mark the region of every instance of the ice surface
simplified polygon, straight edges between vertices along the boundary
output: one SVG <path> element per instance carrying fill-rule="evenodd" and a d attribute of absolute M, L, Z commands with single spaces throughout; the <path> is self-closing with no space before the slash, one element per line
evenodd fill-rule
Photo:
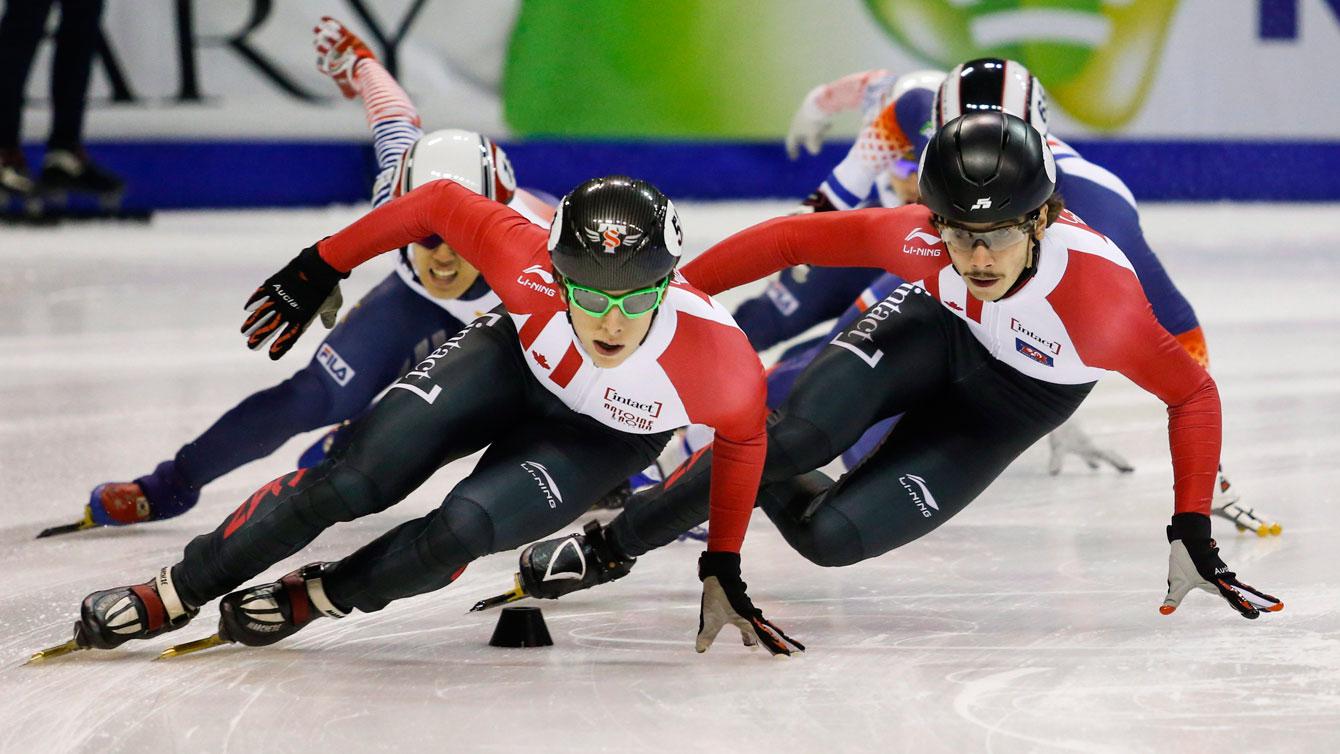
<path fill-rule="evenodd" d="M 148 662 L 168 643 L 207 635 L 217 615 L 212 606 L 182 632 L 113 652 L 89 652 L 21 668 L 30 651 L 65 640 L 83 594 L 147 578 L 263 482 L 290 468 L 308 437 L 211 485 L 196 510 L 171 522 L 33 541 L 36 530 L 75 518 L 94 483 L 144 474 L 247 393 L 285 378 L 316 348 L 312 335 L 280 364 L 245 350 L 237 333 L 243 301 L 257 283 L 302 247 L 356 216 L 354 211 L 161 215 L 151 226 L 89 226 L 37 231 L 0 229 L 0 612 L 0 750 L 13 752 L 326 751 L 771 751 L 1340 751 L 1340 586 L 1335 581 L 1340 479 L 1340 359 L 1337 349 L 1340 212 L 1334 207 L 1154 206 L 1146 210 L 1149 237 L 1202 317 L 1225 406 L 1225 464 L 1246 499 L 1284 522 L 1284 536 L 1265 540 L 1215 524 L 1225 559 L 1246 581 L 1283 598 L 1287 610 L 1248 623 L 1208 594 L 1192 593 L 1173 617 L 1161 617 L 1171 479 L 1163 406 L 1118 376 L 1104 381 L 1079 413 L 1094 438 L 1125 453 L 1138 468 L 1128 477 L 1071 464 L 1058 479 L 1045 475 L 1046 447 L 1034 447 L 961 516 L 919 542 L 854 568 L 820 569 L 794 554 L 760 515 L 744 548 L 746 576 L 756 603 L 811 651 L 786 663 L 747 652 L 726 632 L 707 656 L 692 652 L 698 592 L 695 544 L 677 544 L 643 558 L 628 579 L 543 606 L 555 647 L 505 651 L 486 646 L 496 614 L 465 614 L 473 601 L 508 587 L 516 553 L 486 557 L 446 590 L 338 622 L 322 621 L 273 649 L 224 648 L 168 662 Z M 338 558 L 392 525 L 432 508 L 468 466 L 458 462 L 388 513 L 335 528 L 269 576 L 310 560 Z M 785 205 L 685 205 L 682 219 L 694 249 Z M 357 273 L 346 301 L 381 279 L 379 271 Z"/>

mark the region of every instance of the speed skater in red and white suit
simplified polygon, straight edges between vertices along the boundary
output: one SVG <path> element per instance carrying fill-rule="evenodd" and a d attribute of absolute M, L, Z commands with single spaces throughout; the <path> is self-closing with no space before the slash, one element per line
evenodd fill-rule
<path fill-rule="evenodd" d="M 1160 610 L 1171 614 L 1192 587 L 1211 591 L 1247 618 L 1282 609 L 1282 602 L 1237 580 L 1220 558 L 1210 534 L 1210 504 L 1219 458 L 1221 422 L 1219 397 L 1213 379 L 1156 320 L 1130 263 L 1116 246 L 1059 205 L 1053 158 L 1037 132 L 1015 116 L 982 112 L 952 121 L 937 133 L 923 154 L 919 180 L 924 205 L 809 214 L 772 220 L 737 233 L 685 266 L 685 277 L 713 295 L 798 264 L 881 268 L 907 280 L 835 338 L 802 372 L 790 394 L 769 420 L 767 457 L 758 502 L 792 547 L 819 566 L 843 566 L 881 555 L 932 532 L 972 502 L 1022 452 L 1070 416 L 1104 373 L 1118 371 L 1167 404 L 1174 482 L 1167 595 Z M 630 559 L 669 542 L 704 518 L 710 450 L 705 449 L 658 486 L 636 495 L 601 534 L 612 550 Z M 828 464 L 872 425 L 897 413 L 905 416 L 878 448 L 836 482 L 816 470 Z M 521 555 L 523 577 L 532 551 L 546 553 L 559 539 L 536 544 Z"/>
<path fill-rule="evenodd" d="M 710 535 L 698 569 L 704 585 L 700 626 L 737 625 L 748 645 L 761 643 L 774 653 L 789 654 L 788 639 L 751 604 L 740 576 L 739 551 L 757 492 L 765 452 L 765 386 L 760 360 L 726 310 L 674 274 L 684 240 L 673 204 L 645 181 L 615 176 L 586 181 L 561 200 L 550 231 L 453 181 L 435 181 L 381 206 L 344 230 L 307 249 L 255 290 L 243 329 L 254 349 L 272 338 L 271 356 L 282 356 L 318 313 L 338 300 L 338 281 L 361 262 L 419 239 L 437 236 L 477 269 L 503 302 L 435 350 L 403 376 L 366 416 L 353 423 L 347 445 L 315 467 L 288 474 L 264 485 L 216 528 L 188 543 L 183 559 L 149 583 L 95 592 L 85 599 L 74 642 L 102 649 L 179 628 L 200 608 L 301 549 L 333 524 L 386 510 L 412 492 L 445 463 L 485 450 L 477 465 L 430 514 L 402 523 L 337 563 L 311 564 L 275 582 L 233 592 L 222 599 L 219 638 L 249 645 L 271 644 L 298 631 L 315 617 L 379 611 L 392 601 L 448 586 L 476 558 L 532 542 L 575 520 L 598 497 L 655 459 L 674 429 L 693 423 L 714 427 L 716 454 L 710 479 Z M 548 580 L 611 580 L 628 572 L 596 537 L 544 565 Z"/>

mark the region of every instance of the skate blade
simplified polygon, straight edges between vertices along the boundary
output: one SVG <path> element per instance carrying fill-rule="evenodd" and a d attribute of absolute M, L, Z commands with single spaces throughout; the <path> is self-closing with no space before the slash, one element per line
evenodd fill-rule
<path fill-rule="evenodd" d="M 469 612 L 477 612 L 486 610 L 513 602 L 529 596 L 521 586 L 520 577 L 520 573 L 514 576 L 515 582 L 514 588 L 509 592 L 489 598 L 478 601 L 475 605 L 470 608 Z"/>
<path fill-rule="evenodd" d="M 162 652 L 155 660 L 170 659 L 216 647 L 225 644 L 232 643 L 217 634 L 215 634 L 201 639 L 172 646 Z"/>
<path fill-rule="evenodd" d="M 23 665 L 26 665 L 58 657 L 78 651 L 88 649 L 89 647 L 82 645 L 73 637 L 72 639 L 62 644 L 43 649 L 33 654 Z"/>
<path fill-rule="evenodd" d="M 91 511 L 87 505 L 85 507 L 84 517 L 76 523 L 50 527 L 41 531 L 36 537 L 37 539 L 66 534 L 86 530 L 100 526 L 93 521 Z"/>

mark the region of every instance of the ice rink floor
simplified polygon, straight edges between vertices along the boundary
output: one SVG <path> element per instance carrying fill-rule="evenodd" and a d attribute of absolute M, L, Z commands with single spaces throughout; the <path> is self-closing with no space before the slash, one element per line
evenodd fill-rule
<path fill-rule="evenodd" d="M 1249 623 L 1207 593 L 1193 593 L 1173 616 L 1160 616 L 1168 549 L 1162 530 L 1173 510 L 1164 407 L 1117 375 L 1101 384 L 1078 414 L 1095 439 L 1126 454 L 1138 470 L 1127 477 L 1071 462 L 1057 479 L 1047 476 L 1045 443 L 1030 450 L 968 510 L 930 536 L 878 559 L 844 569 L 819 569 L 792 552 L 762 515 L 755 516 L 743 555 L 754 602 L 811 651 L 788 662 L 746 652 L 727 632 L 708 655 L 695 655 L 698 543 L 680 543 L 645 557 L 625 580 L 543 606 L 555 647 L 508 651 L 487 646 L 497 613 L 466 614 L 473 601 L 509 587 L 515 552 L 484 558 L 447 590 L 394 604 L 378 614 L 321 622 L 272 649 L 223 648 L 167 662 L 149 662 L 165 645 L 210 634 L 218 613 L 211 604 L 183 631 L 111 652 L 84 652 L 36 666 L 20 666 L 32 651 L 67 639 L 81 598 L 92 590 L 146 580 L 265 481 L 291 468 L 308 436 L 208 487 L 198 508 L 174 521 L 33 541 L 38 529 L 76 519 L 93 484 L 145 474 L 247 393 L 288 377 L 317 347 L 317 329 L 278 364 L 245 349 L 238 333 L 242 303 L 257 284 L 303 247 L 356 217 L 356 210 L 161 215 L 150 225 L 90 225 L 54 230 L 0 229 L 0 683 L 0 752 L 247 752 L 362 751 L 726 752 L 1340 751 L 1340 585 L 1335 548 L 1340 529 L 1339 207 L 1217 206 L 1146 208 L 1146 232 L 1202 319 L 1225 408 L 1224 462 L 1245 499 L 1283 522 L 1284 535 L 1264 539 L 1215 523 L 1224 558 L 1243 580 L 1284 599 L 1286 610 Z M 404 503 L 379 516 L 336 527 L 267 578 L 309 561 L 339 558 L 391 526 L 434 507 L 469 465 L 450 465 Z M 686 205 L 683 220 L 692 249 L 785 208 L 786 204 Z M 390 265 L 358 272 L 346 289 L 347 302 L 379 280 Z"/>

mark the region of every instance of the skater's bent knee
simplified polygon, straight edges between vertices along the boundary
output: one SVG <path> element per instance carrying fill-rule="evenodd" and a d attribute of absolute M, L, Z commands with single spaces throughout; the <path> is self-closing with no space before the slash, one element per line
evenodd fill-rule
<path fill-rule="evenodd" d="M 337 522 L 345 522 L 383 510 L 395 502 L 382 493 L 374 482 L 361 472 L 339 459 L 328 458 L 308 472 L 309 476 L 304 481 L 304 493 L 294 500 L 300 516 L 327 526 Z"/>
<path fill-rule="evenodd" d="M 464 554 L 466 560 L 482 557 L 494 551 L 495 526 L 492 518 L 485 508 L 469 498 L 454 493 L 449 495 L 437 512 L 430 527 L 430 539 L 432 543 L 432 558 L 446 564 L 459 564 Z"/>
<path fill-rule="evenodd" d="M 799 552 L 814 564 L 824 567 L 836 567 L 847 566 L 859 562 L 867 557 L 858 529 L 846 516 L 830 508 L 819 510 L 804 526 L 804 534 L 793 542 Z"/>

